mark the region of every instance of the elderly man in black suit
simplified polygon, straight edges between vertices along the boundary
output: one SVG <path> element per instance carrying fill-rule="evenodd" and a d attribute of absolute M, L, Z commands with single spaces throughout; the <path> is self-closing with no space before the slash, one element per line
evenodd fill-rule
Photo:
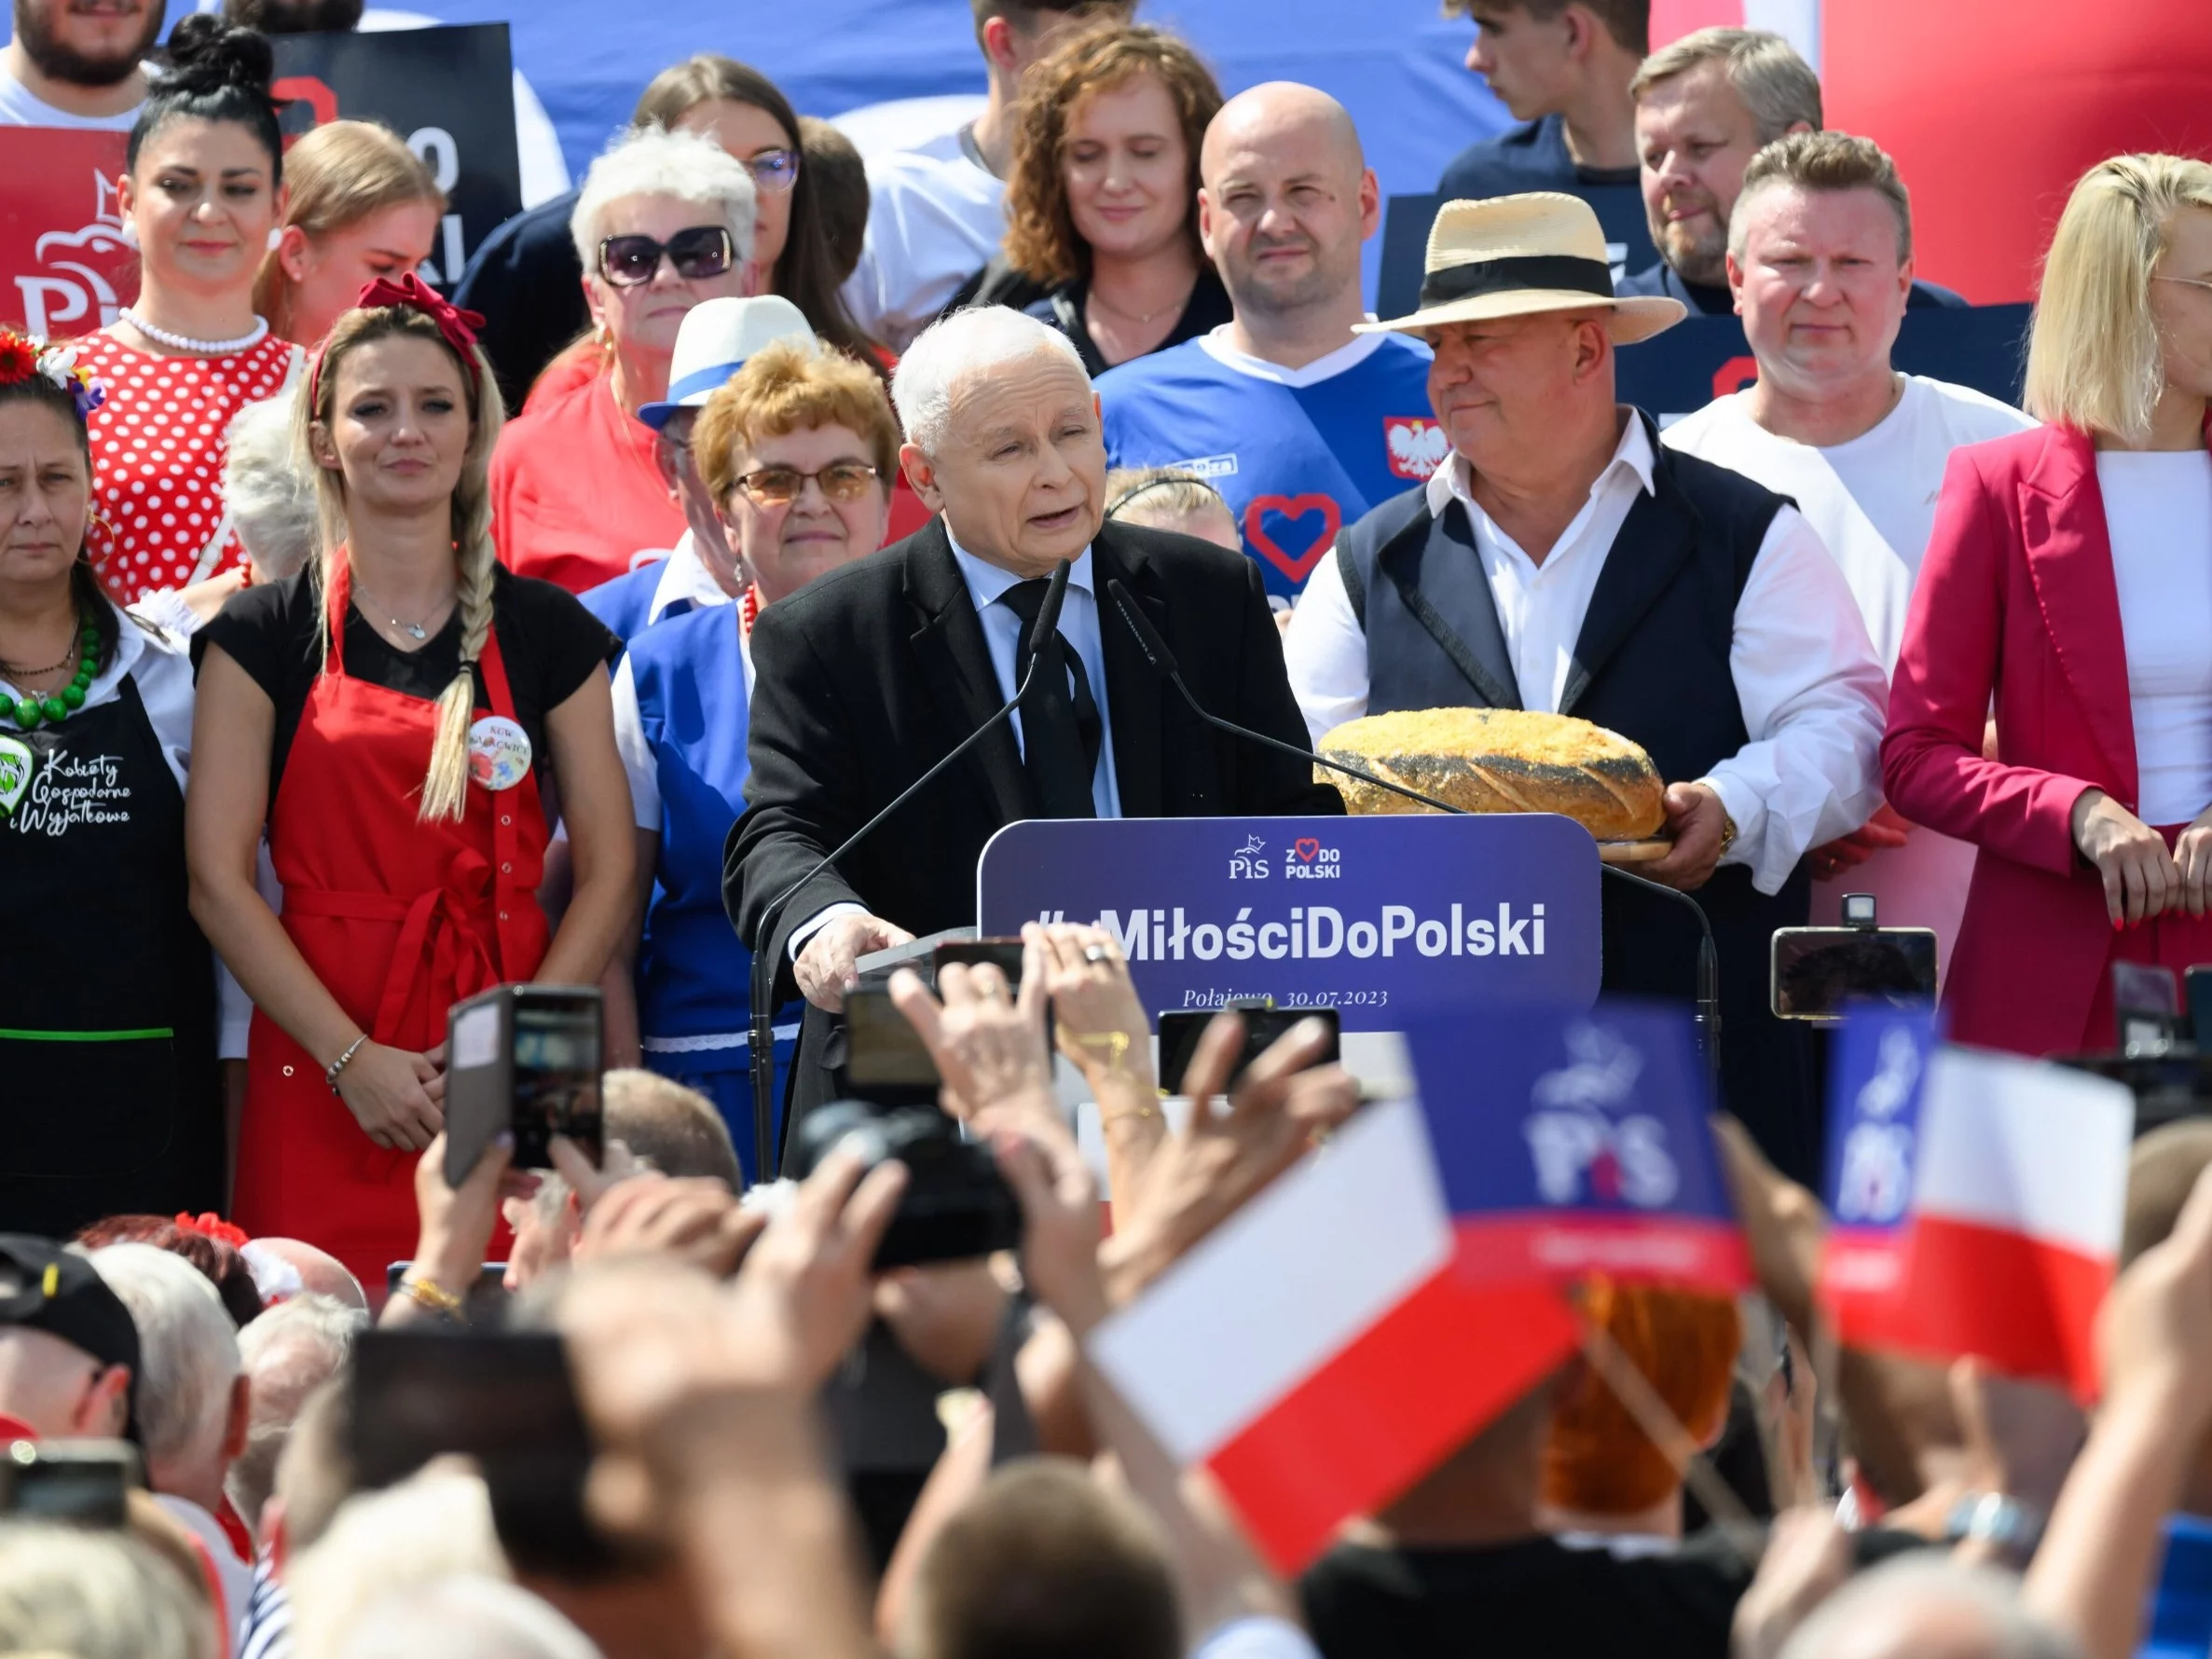
<path fill-rule="evenodd" d="M 1282 815 L 1341 812 L 1340 797 L 1295 760 L 1208 729 L 1160 682 L 1106 590 L 1118 579 L 1171 643 L 1200 702 L 1212 713 L 1303 747 L 1307 740 L 1256 565 L 1196 539 L 1104 520 L 1106 460 L 1096 398 L 1076 351 L 1056 330 L 1001 307 L 956 313 L 926 332 L 901 359 L 892 392 L 908 436 L 901 466 L 936 519 L 915 535 L 817 581 L 763 613 L 750 640 L 758 681 L 750 718 L 749 809 L 733 830 L 725 865 L 725 903 L 741 934 L 808 998 L 795 1109 L 824 1100 L 841 1053 L 833 1022 L 860 955 L 975 919 L 975 869 L 985 842 L 1005 824 L 1033 817 Z M 772 902 L 1012 696 L 1047 580 L 1062 561 L 1074 561 L 1043 692 L 848 856 L 793 896 L 769 939 L 762 933 Z"/>

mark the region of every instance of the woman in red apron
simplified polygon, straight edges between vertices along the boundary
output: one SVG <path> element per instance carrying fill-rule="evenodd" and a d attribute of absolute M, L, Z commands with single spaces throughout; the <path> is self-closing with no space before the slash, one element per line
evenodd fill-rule
<path fill-rule="evenodd" d="M 605 664 L 614 641 L 571 597 L 500 568 L 489 542 L 487 462 L 503 411 L 466 315 L 410 278 L 371 284 L 332 331 L 309 381 L 303 464 L 314 465 L 327 524 L 347 527 L 309 571 L 237 596 L 194 642 L 203 656 L 187 830 L 196 913 L 254 1004 L 233 1214 L 251 1232 L 301 1237 L 332 1252 L 372 1286 L 414 1241 L 413 1166 L 442 1126 L 443 1046 L 449 1005 L 502 980 L 597 981 L 626 914 L 633 853 L 626 787 L 614 747 Z M 555 775 L 565 782 L 576 888 L 555 936 L 535 898 L 554 810 L 545 798 Z M 282 899 L 281 922 L 254 889 L 254 849 L 265 826 Z"/>

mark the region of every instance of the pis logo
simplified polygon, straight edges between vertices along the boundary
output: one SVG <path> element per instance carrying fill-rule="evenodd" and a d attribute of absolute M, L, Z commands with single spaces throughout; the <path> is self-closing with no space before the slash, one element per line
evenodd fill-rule
<path fill-rule="evenodd" d="M 1271 874 L 1264 838 L 1257 835 L 1246 836 L 1244 844 L 1231 855 L 1229 863 L 1229 880 L 1267 879 Z"/>
<path fill-rule="evenodd" d="M 1522 1126 L 1541 1196 L 1548 1204 L 1566 1205 L 1587 1201 L 1655 1209 L 1671 1201 L 1680 1186 L 1680 1172 L 1667 1147 L 1664 1125 L 1649 1115 L 1627 1111 L 1644 1065 L 1642 1053 L 1614 1033 L 1587 1021 L 1572 1025 L 1565 1034 L 1570 1064 L 1540 1075 L 1531 1092 L 1533 1109 Z"/>
<path fill-rule="evenodd" d="M 1922 1070 L 1921 1050 L 1909 1031 L 1895 1028 L 1883 1035 L 1875 1074 L 1860 1090 L 1854 1102 L 1862 1118 L 1846 1135 L 1834 1208 L 1837 1221 L 1889 1226 L 1903 1218 L 1910 1199 L 1915 1136 L 1913 1126 L 1896 1120 L 1910 1100 Z"/>

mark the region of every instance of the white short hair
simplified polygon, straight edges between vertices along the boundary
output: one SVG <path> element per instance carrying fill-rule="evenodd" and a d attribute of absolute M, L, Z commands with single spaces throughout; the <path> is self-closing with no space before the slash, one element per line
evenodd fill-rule
<path fill-rule="evenodd" d="M 585 1635 L 547 1603 L 509 1583 L 481 1576 L 455 1576 L 420 1587 L 388 1595 L 368 1609 L 344 1638 L 335 1659 L 598 1659 L 598 1651 Z"/>
<path fill-rule="evenodd" d="M 250 1524 L 255 1523 L 274 1487 L 277 1467 L 294 1423 L 309 1394 L 344 1367 L 359 1333 L 368 1325 L 365 1313 L 328 1296 L 304 1294 L 266 1311 L 240 1331 L 239 1343 L 245 1372 L 251 1380 L 251 1406 L 246 1446 L 226 1474 L 226 1489 L 236 1511 Z"/>
<path fill-rule="evenodd" d="M 222 482 L 223 499 L 260 581 L 277 582 L 294 575 L 316 550 L 321 527 L 312 467 L 294 452 L 293 432 L 296 391 L 287 391 L 240 409 L 227 426 Z"/>
<path fill-rule="evenodd" d="M 750 260 L 754 243 L 755 189 L 749 170 L 707 135 L 647 127 L 620 134 L 588 169 L 570 219 L 571 235 L 584 270 L 596 274 L 602 220 L 611 203 L 635 197 L 664 196 L 708 208 L 729 229 L 738 262 Z"/>
<path fill-rule="evenodd" d="M 1892 1652 L 1907 1653 L 1918 1651 L 1912 1630 L 1911 1610 L 1952 1610 L 1979 1617 L 1987 1632 L 1986 1651 L 2004 1659 L 2081 1659 L 2081 1649 L 2069 1635 L 2035 1614 L 2019 1599 L 2017 1580 L 1994 1569 L 1959 1566 L 1947 1557 L 1901 1556 L 1857 1574 L 1806 1618 L 1783 1645 L 1780 1659 L 1820 1659 L 1848 1644 L 1852 1652 L 1866 1652 L 1869 1621 L 1881 1621 Z"/>
<path fill-rule="evenodd" d="M 210 1659 L 216 1631 L 206 1604 L 172 1564 L 130 1532 L 88 1530 L 58 1526 L 11 1522 L 0 1525 L 0 1652 L 18 1653 L 47 1652 L 77 1659 Z"/>
<path fill-rule="evenodd" d="M 1001 305 L 965 308 L 937 322 L 919 335 L 900 359 L 893 378 L 892 398 L 909 441 L 927 453 L 936 453 L 948 432 L 953 394 L 963 379 L 1047 351 L 1061 354 L 1089 379 L 1079 350 L 1064 333 L 1039 321 Z"/>
<path fill-rule="evenodd" d="M 130 1312 L 140 1340 L 141 1364 L 135 1389 L 137 1413 L 148 1460 L 166 1460 L 205 1454 L 219 1443 L 227 1426 L 232 1385 L 243 1370 L 237 1333 L 213 1284 L 185 1259 L 146 1243 L 124 1242 L 91 1250 L 88 1259 Z"/>
<path fill-rule="evenodd" d="M 438 1582 L 457 1574 L 505 1579 L 510 1573 L 497 1539 L 485 1481 L 447 1462 L 432 1466 L 392 1488 L 349 1498 L 320 1539 L 288 1563 L 284 1581 L 294 1613 L 295 1652 L 298 1659 L 336 1659 L 347 1650 L 346 1639 L 368 1608 L 392 1594 Z"/>

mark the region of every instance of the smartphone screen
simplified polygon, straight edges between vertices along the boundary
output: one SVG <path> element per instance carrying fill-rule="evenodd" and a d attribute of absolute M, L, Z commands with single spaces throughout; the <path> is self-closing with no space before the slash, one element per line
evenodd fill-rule
<path fill-rule="evenodd" d="M 1780 928 L 1772 936 L 1771 1009 L 1779 1019 L 1839 1018 L 1848 1005 L 1864 1000 L 1895 1007 L 1925 1006 L 1935 1000 L 1937 972 L 1936 935 L 1928 928 Z"/>
<path fill-rule="evenodd" d="M 845 1069 L 847 1082 L 859 1088 L 935 1089 L 941 1081 L 934 1062 L 914 1028 L 898 1009 L 886 990 L 857 990 L 846 994 L 847 1053 Z"/>
<path fill-rule="evenodd" d="M 513 1106 L 516 1168 L 551 1168 L 550 1138 L 563 1134 L 584 1146 L 595 1163 L 600 1162 L 602 1141 L 600 1088 L 603 1009 L 598 992 L 555 992 L 526 986 L 517 991 L 513 1038 Z"/>
<path fill-rule="evenodd" d="M 1021 939 L 996 938 L 946 941 L 935 946 L 932 955 L 932 971 L 939 974 L 949 964 L 975 965 L 988 963 L 999 968 L 1010 987 L 1018 991 L 1021 982 L 1024 948 Z"/>
<path fill-rule="evenodd" d="M 1340 1056 L 1340 1021 L 1337 1009 L 1326 1008 L 1238 1009 L 1165 1012 L 1158 1016 L 1160 1049 L 1160 1087 L 1171 1096 L 1182 1093 L 1183 1079 L 1203 1033 L 1219 1011 L 1240 1014 L 1245 1024 L 1245 1039 L 1232 1074 L 1231 1088 L 1254 1061 L 1291 1028 L 1308 1019 L 1321 1019 L 1329 1028 L 1328 1047 L 1314 1064 L 1333 1063 Z"/>

